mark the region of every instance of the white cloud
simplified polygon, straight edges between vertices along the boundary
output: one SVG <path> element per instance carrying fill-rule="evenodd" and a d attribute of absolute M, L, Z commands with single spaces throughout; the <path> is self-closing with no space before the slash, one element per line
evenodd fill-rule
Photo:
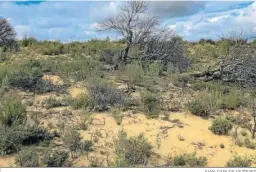
<path fill-rule="evenodd" d="M 230 15 L 225 15 L 223 16 L 219 16 L 208 19 L 209 22 L 214 23 L 222 19 L 230 17 L 228 16 Z"/>

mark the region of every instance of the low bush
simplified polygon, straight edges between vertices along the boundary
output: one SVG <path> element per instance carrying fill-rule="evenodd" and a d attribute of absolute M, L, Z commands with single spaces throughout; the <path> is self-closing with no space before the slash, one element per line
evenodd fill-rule
<path fill-rule="evenodd" d="M 188 109 L 192 114 L 197 115 L 202 117 L 206 117 L 210 115 L 210 113 L 209 109 L 206 108 L 204 104 L 205 103 L 200 100 L 201 99 L 196 99 L 192 101 L 191 101 L 188 103 L 186 105 Z"/>
<path fill-rule="evenodd" d="M 80 109 L 81 108 L 86 109 L 87 108 L 89 104 L 89 100 L 87 96 L 80 96 L 80 97 L 73 99 L 72 98 L 71 106 L 75 109 Z"/>
<path fill-rule="evenodd" d="M 1 125 L 0 126 L 0 154 L 3 155 L 14 153 L 18 152 L 23 145 L 29 145 L 36 144 L 42 141 L 50 141 L 53 137 L 53 135 L 49 134 L 46 130 L 39 127 L 33 126 L 35 127 L 25 127 L 22 125 L 16 125 L 9 127 Z"/>
<path fill-rule="evenodd" d="M 48 108 L 58 107 L 66 105 L 66 104 L 61 101 L 62 100 L 57 100 L 57 99 L 53 97 L 50 97 L 48 98 L 42 102 L 45 108 L 50 109 Z"/>
<path fill-rule="evenodd" d="M 39 167 L 39 157 L 36 150 L 32 149 L 27 149 L 29 148 L 25 149 L 19 152 L 18 155 L 17 155 L 15 160 L 17 164 L 21 167 Z"/>
<path fill-rule="evenodd" d="M 256 144 L 253 142 L 248 138 L 247 137 L 244 141 L 244 144 L 246 148 L 253 149 L 253 151 L 256 147 Z"/>
<path fill-rule="evenodd" d="M 173 157 L 171 161 L 173 166 L 180 167 L 203 167 L 207 165 L 207 161 L 206 157 L 197 157 L 195 153 L 191 153 L 193 154 L 186 154 L 180 155 Z"/>
<path fill-rule="evenodd" d="M 153 93 L 147 92 L 142 92 L 141 95 L 141 100 L 142 108 L 143 112 L 144 112 L 148 115 L 152 117 L 157 116 L 159 113 L 161 109 L 161 97 L 158 95 Z"/>
<path fill-rule="evenodd" d="M 26 108 L 22 103 L 20 98 L 19 97 L 11 96 L 9 97 L 7 97 L 4 101 L 3 99 L 2 107 L 0 107 L 0 121 L 3 125 L 12 126 L 14 123 L 19 124 L 23 122 L 26 118 Z"/>
<path fill-rule="evenodd" d="M 125 98 L 124 97 L 122 93 L 117 89 L 109 84 L 102 82 L 98 82 L 100 83 L 96 83 L 90 86 L 89 91 L 89 104 L 91 108 L 97 111 L 102 111 L 107 110 L 111 107 L 115 107 L 119 108 L 123 107 Z"/>
<path fill-rule="evenodd" d="M 46 151 L 43 158 L 43 162 L 45 163 L 47 167 L 61 167 L 65 166 L 65 163 L 67 163 L 68 156 L 68 152 L 59 150 L 49 150 L 47 151 Z"/>
<path fill-rule="evenodd" d="M 227 163 L 226 166 L 229 167 L 250 167 L 252 164 L 252 162 L 250 158 L 245 156 L 244 157 L 240 156 L 234 156 L 236 157 L 232 157 Z"/>
<path fill-rule="evenodd" d="M 203 117 L 207 117 L 215 114 L 216 110 L 220 109 L 221 105 L 221 101 L 220 94 L 219 92 L 209 92 L 207 93 L 203 92 L 203 93 L 198 96 L 198 97 L 191 101 L 186 104 L 187 109 L 193 114 L 196 115 Z"/>
<path fill-rule="evenodd" d="M 141 135 L 133 137 L 128 138 L 126 133 L 122 131 L 119 134 L 118 139 L 115 140 L 115 151 L 117 156 L 122 158 L 126 165 L 131 166 L 142 164 L 147 161 L 147 160 L 150 156 L 152 153 L 152 147 L 147 141 L 144 137 L 145 136 Z"/>
<path fill-rule="evenodd" d="M 126 64 L 124 71 L 124 75 L 127 79 L 127 83 L 129 91 L 130 90 L 134 88 L 134 87 L 142 82 L 143 82 L 144 78 L 144 72 L 143 68 L 140 64 L 136 63 L 132 63 L 127 65 Z"/>
<path fill-rule="evenodd" d="M 228 133 L 232 128 L 232 124 L 230 120 L 220 117 L 218 118 L 217 118 L 213 121 L 212 125 L 209 129 L 215 134 L 220 135 L 224 135 Z"/>

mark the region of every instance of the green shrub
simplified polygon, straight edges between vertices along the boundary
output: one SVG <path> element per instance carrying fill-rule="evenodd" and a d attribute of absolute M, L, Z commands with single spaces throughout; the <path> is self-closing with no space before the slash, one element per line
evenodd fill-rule
<path fill-rule="evenodd" d="M 80 148 L 82 152 L 88 152 L 92 151 L 92 147 L 93 145 L 92 141 L 88 140 L 84 140 L 86 141 L 82 141 L 80 144 Z"/>
<path fill-rule="evenodd" d="M 220 109 L 221 105 L 221 97 L 219 92 L 209 92 L 207 93 L 203 92 L 195 99 L 187 103 L 186 106 L 191 113 L 195 115 L 197 115 L 203 117 L 207 117 L 214 114 L 216 111 L 216 110 Z"/>
<path fill-rule="evenodd" d="M 16 157 L 16 160 L 15 158 L 17 165 L 18 163 L 20 167 L 39 167 L 39 156 L 37 154 L 36 150 L 32 149 L 33 150 L 29 149 L 25 149 L 21 151 L 20 151 Z"/>
<path fill-rule="evenodd" d="M 144 71 L 142 66 L 140 64 L 136 63 L 134 63 L 126 65 L 124 70 L 124 74 L 127 78 L 127 84 L 129 89 L 131 89 L 135 87 L 133 86 L 140 84 L 142 82 L 143 82 L 144 75 Z"/>
<path fill-rule="evenodd" d="M 228 167 L 249 167 L 253 164 L 251 164 L 251 159 L 245 156 L 244 157 L 240 156 L 234 156 L 236 157 L 231 157 L 233 158 L 229 160 L 226 165 Z"/>
<path fill-rule="evenodd" d="M 31 37 L 30 38 L 26 38 L 26 37 L 21 41 L 21 45 L 25 47 L 27 47 L 31 46 L 36 43 L 37 43 L 37 40 Z"/>
<path fill-rule="evenodd" d="M 14 124 L 15 123 L 19 124 L 23 122 L 25 122 L 24 121 L 26 117 L 26 108 L 22 103 L 20 98 L 18 97 L 11 96 L 7 98 L 3 101 L 2 107 L 0 107 L 0 122 L 4 125 L 10 126 Z"/>
<path fill-rule="evenodd" d="M 228 133 L 232 128 L 232 124 L 231 121 L 230 121 L 227 119 L 220 117 L 218 118 L 217 118 L 213 121 L 212 125 L 209 129 L 215 134 L 220 135 L 224 135 Z"/>
<path fill-rule="evenodd" d="M 67 163 L 68 156 L 68 152 L 59 150 L 49 150 L 47 151 L 46 151 L 43 158 L 43 162 L 48 166 L 46 167 L 60 167 L 65 166 L 66 161 Z"/>
<path fill-rule="evenodd" d="M 209 109 L 206 108 L 204 104 L 205 103 L 200 100 L 201 99 L 196 99 L 196 100 L 191 101 L 188 103 L 186 105 L 188 109 L 192 114 L 197 115 L 202 117 L 206 117 L 210 115 L 210 113 Z"/>
<path fill-rule="evenodd" d="M 89 103 L 88 97 L 86 96 L 83 96 L 76 98 L 72 100 L 71 106 L 75 109 L 78 109 L 83 108 L 84 109 L 88 107 Z"/>
<path fill-rule="evenodd" d="M 225 146 L 222 142 L 220 145 L 220 148 L 224 149 L 225 147 Z"/>
<path fill-rule="evenodd" d="M 161 72 L 163 67 L 161 67 L 163 66 L 159 63 L 154 62 L 154 63 L 149 64 L 146 71 L 146 75 L 149 75 L 151 77 L 155 77 L 159 76 L 160 72 Z"/>
<path fill-rule="evenodd" d="M 80 150 L 80 144 L 81 138 L 79 132 L 73 128 L 69 128 L 68 130 L 67 128 L 63 135 L 63 140 L 64 144 L 68 147 L 71 152 L 76 152 Z"/>
<path fill-rule="evenodd" d="M 190 154 L 185 154 L 176 156 L 172 159 L 173 165 L 173 166 L 180 167 L 203 167 L 207 165 L 207 161 L 206 157 L 196 157 L 196 154 L 194 153 Z"/>
<path fill-rule="evenodd" d="M 241 93 L 237 90 L 233 90 L 235 91 L 231 91 L 228 95 L 225 95 L 223 99 L 222 108 L 233 109 L 235 109 L 242 105 L 243 102 L 242 101 L 243 97 Z"/>
<path fill-rule="evenodd" d="M 21 146 L 24 145 L 30 145 L 39 143 L 41 141 L 50 141 L 53 137 L 53 135 L 49 134 L 46 130 L 36 126 L 32 127 L 25 127 L 21 125 L 16 125 L 9 127 L 5 127 L 7 126 L 0 125 L 0 154 L 3 155 L 19 152 Z"/>
<path fill-rule="evenodd" d="M 103 74 L 100 70 L 100 64 L 96 61 L 91 58 L 84 58 L 79 56 L 74 61 L 62 64 L 60 71 L 62 73 L 66 76 L 75 80 L 76 81 L 82 81 L 91 77 L 93 77 L 102 76 Z"/>
<path fill-rule="evenodd" d="M 255 149 L 256 148 L 256 144 L 253 142 L 248 138 L 247 137 L 244 141 L 244 143 L 245 147 L 251 149 Z"/>
<path fill-rule="evenodd" d="M 50 108 L 57 107 L 65 105 L 62 101 L 61 103 L 61 100 L 57 100 L 57 99 L 53 97 L 51 97 L 47 98 L 47 99 L 43 101 L 44 107 L 48 109 Z"/>
<path fill-rule="evenodd" d="M 171 81 L 174 86 L 181 87 L 185 87 L 189 84 L 190 80 L 190 76 L 186 75 L 182 75 L 174 74 L 172 75 L 171 76 Z"/>
<path fill-rule="evenodd" d="M 107 84 L 103 82 L 98 82 L 100 83 L 96 83 L 90 86 L 89 91 L 89 104 L 91 108 L 97 111 L 102 111 L 107 110 L 111 107 L 116 107 L 120 108 L 123 107 L 124 103 L 124 99 L 125 99 L 122 93 L 117 89 L 109 84 Z"/>
<path fill-rule="evenodd" d="M 40 62 L 35 60 L 31 60 L 17 67 L 17 69 L 9 74 L 9 82 L 12 87 L 16 88 L 32 90 L 36 87 L 37 83 L 41 78 L 43 76 L 42 67 Z"/>
<path fill-rule="evenodd" d="M 128 138 L 126 133 L 122 131 L 119 134 L 118 138 L 119 139 L 115 140 L 115 151 L 117 156 L 123 158 L 123 160 L 128 166 L 132 166 L 142 164 L 149 158 L 152 153 L 152 147 L 147 141 L 142 134 L 138 136 Z"/>
<path fill-rule="evenodd" d="M 141 95 L 141 102 L 143 111 L 150 116 L 153 116 L 151 117 L 158 115 L 161 109 L 161 97 L 158 95 L 153 93 L 147 92 L 142 92 Z"/>

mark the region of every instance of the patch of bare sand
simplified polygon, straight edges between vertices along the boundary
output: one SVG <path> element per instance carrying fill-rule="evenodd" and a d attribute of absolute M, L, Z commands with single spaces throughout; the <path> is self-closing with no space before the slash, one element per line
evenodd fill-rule
<path fill-rule="evenodd" d="M 174 113 L 170 115 L 170 119 L 173 120 L 179 121 L 180 125 L 178 125 L 174 122 L 158 119 L 148 119 L 142 114 L 130 114 L 124 117 L 122 124 L 120 126 L 116 124 L 115 120 L 108 114 L 95 114 L 92 116 L 93 120 L 89 126 L 87 131 L 82 131 L 81 134 L 84 139 L 93 140 L 95 148 L 93 153 L 89 154 L 89 157 L 101 157 L 106 165 L 106 158 L 109 157 L 109 160 L 113 160 L 115 156 L 114 153 L 114 148 L 113 139 L 117 137 L 119 131 L 123 129 L 127 132 L 128 136 L 134 136 L 143 133 L 148 140 L 153 146 L 153 151 L 158 154 L 164 159 L 169 155 L 175 155 L 185 153 L 191 153 L 196 152 L 198 156 L 205 156 L 208 160 L 207 166 L 212 167 L 223 167 L 230 158 L 235 154 L 242 155 L 255 155 L 255 151 L 247 148 L 235 146 L 231 136 L 219 136 L 212 133 L 208 128 L 211 124 L 211 120 L 207 120 L 191 115 L 185 115 L 182 113 Z M 75 166 L 84 166 L 88 165 L 88 159 L 84 157 L 81 157 L 76 161 Z M 183 137 L 186 140 L 180 142 L 179 135 Z M 220 148 L 221 143 L 225 144 L 225 148 Z"/>
<path fill-rule="evenodd" d="M 86 88 L 85 87 L 77 86 L 72 86 L 72 87 L 68 89 L 68 91 L 72 98 L 77 98 L 81 96 L 85 96 L 88 95 L 88 92 Z"/>
<path fill-rule="evenodd" d="M 54 85 L 63 85 L 64 83 L 64 82 L 59 76 L 55 75 L 44 75 L 42 79 L 46 80 L 50 82 Z"/>
<path fill-rule="evenodd" d="M 1 156 L 0 159 L 0 167 L 15 167 L 15 160 L 14 156 Z"/>

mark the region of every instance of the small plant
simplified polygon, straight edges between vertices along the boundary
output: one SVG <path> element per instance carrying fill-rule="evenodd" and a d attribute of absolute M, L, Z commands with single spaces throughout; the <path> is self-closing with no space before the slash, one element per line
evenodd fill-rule
<path fill-rule="evenodd" d="M 197 100 L 194 100 L 186 104 L 186 105 L 188 109 L 192 114 L 197 115 L 203 117 L 205 117 L 209 116 L 210 112 L 207 108 L 205 108 L 204 104 L 201 100 L 195 99 Z"/>
<path fill-rule="evenodd" d="M 173 165 L 173 166 L 180 167 L 203 167 L 207 165 L 207 161 L 206 157 L 196 157 L 196 154 L 194 153 L 190 154 L 186 154 L 180 155 L 173 157 L 173 159 L 171 161 Z"/>
<path fill-rule="evenodd" d="M 47 99 L 43 101 L 44 107 L 48 109 L 50 108 L 62 106 L 63 105 L 61 101 L 56 99 L 57 98 L 51 97 L 47 98 Z"/>
<path fill-rule="evenodd" d="M 225 147 L 225 146 L 222 142 L 220 145 L 220 148 L 224 149 Z"/>
<path fill-rule="evenodd" d="M 92 141 L 86 140 L 84 141 L 82 141 L 80 145 L 80 148 L 82 152 L 87 152 L 85 153 L 92 151 L 92 147 L 93 145 Z"/>
<path fill-rule="evenodd" d="M 124 105 L 124 99 L 125 101 L 123 94 L 118 90 L 112 86 L 103 82 L 99 82 L 101 83 L 95 83 L 95 85 L 91 85 L 89 93 L 89 104 L 91 108 L 97 111 L 102 111 L 107 110 L 111 107 L 115 107 L 120 108 Z"/>
<path fill-rule="evenodd" d="M 231 157 L 233 158 L 229 160 L 226 165 L 228 167 L 250 167 L 252 165 L 251 160 L 249 157 L 243 156 L 245 157 L 239 156 L 234 156 L 236 157 Z"/>
<path fill-rule="evenodd" d="M 244 135 L 244 137 L 248 135 L 249 134 L 245 131 L 247 130 L 243 130 L 240 132 L 243 137 Z"/>
<path fill-rule="evenodd" d="M 218 117 L 220 118 L 216 118 L 213 122 L 212 125 L 209 129 L 215 134 L 220 135 L 225 135 L 232 129 L 232 125 L 231 121 L 228 120 L 224 118 Z"/>
<path fill-rule="evenodd" d="M 63 140 L 65 144 L 69 149 L 71 152 L 75 152 L 79 150 L 80 146 L 80 144 L 81 138 L 79 133 L 76 129 L 75 131 L 75 128 L 68 128 L 70 129 L 66 129 L 66 131 L 65 131 L 63 136 Z"/>
<path fill-rule="evenodd" d="M 36 152 L 36 150 L 32 149 L 33 150 L 29 149 L 25 149 L 18 153 L 18 154 L 15 159 L 17 164 L 19 164 L 20 167 L 39 167 L 39 157 Z"/>
<path fill-rule="evenodd" d="M 122 122 L 124 116 L 123 115 L 120 111 L 119 109 L 113 108 L 112 107 L 111 112 L 113 116 L 113 117 L 118 125 L 120 125 Z"/>
<path fill-rule="evenodd" d="M 133 64 L 129 64 L 125 66 L 124 74 L 127 78 L 128 82 L 127 81 L 128 89 L 130 90 L 134 89 L 135 85 L 136 85 L 142 82 L 143 81 L 144 73 L 143 67 L 140 64 L 136 63 L 131 63 Z"/>
<path fill-rule="evenodd" d="M 244 141 L 244 144 L 246 148 L 253 149 L 253 151 L 256 147 L 256 144 L 253 142 L 248 138 L 247 137 Z"/>
<path fill-rule="evenodd" d="M 132 166 L 142 164 L 149 158 L 152 153 L 152 151 L 151 153 L 152 147 L 147 141 L 144 137 L 143 135 L 135 136 L 137 137 L 132 137 L 128 138 L 126 133 L 124 131 L 120 131 L 118 138 L 115 142 L 116 148 L 115 146 L 115 151 L 118 157 L 122 157 L 124 162 L 126 162 L 128 166 Z"/>
<path fill-rule="evenodd" d="M 153 93 L 147 92 L 142 92 L 141 95 L 141 102 L 143 111 L 148 115 L 152 117 L 157 116 L 159 113 L 161 109 L 161 97 L 158 95 Z"/>
<path fill-rule="evenodd" d="M 0 122 L 5 125 L 10 126 L 14 124 L 14 123 L 18 124 L 23 123 L 26 117 L 26 108 L 22 103 L 20 98 L 18 97 L 11 96 L 7 98 L 3 101 L 2 107 L 0 107 Z"/>
<path fill-rule="evenodd" d="M 64 151 L 56 150 L 50 150 L 46 151 L 43 158 L 43 162 L 48 166 L 46 167 L 60 167 L 64 166 L 66 161 L 67 161 L 68 156 L 68 152 Z"/>
<path fill-rule="evenodd" d="M 185 141 L 184 137 L 179 134 L 178 137 L 179 141 Z"/>
<path fill-rule="evenodd" d="M 88 107 L 89 103 L 88 97 L 86 96 L 81 96 L 72 100 L 72 107 L 75 109 L 80 109 L 81 108 L 86 109 Z"/>

